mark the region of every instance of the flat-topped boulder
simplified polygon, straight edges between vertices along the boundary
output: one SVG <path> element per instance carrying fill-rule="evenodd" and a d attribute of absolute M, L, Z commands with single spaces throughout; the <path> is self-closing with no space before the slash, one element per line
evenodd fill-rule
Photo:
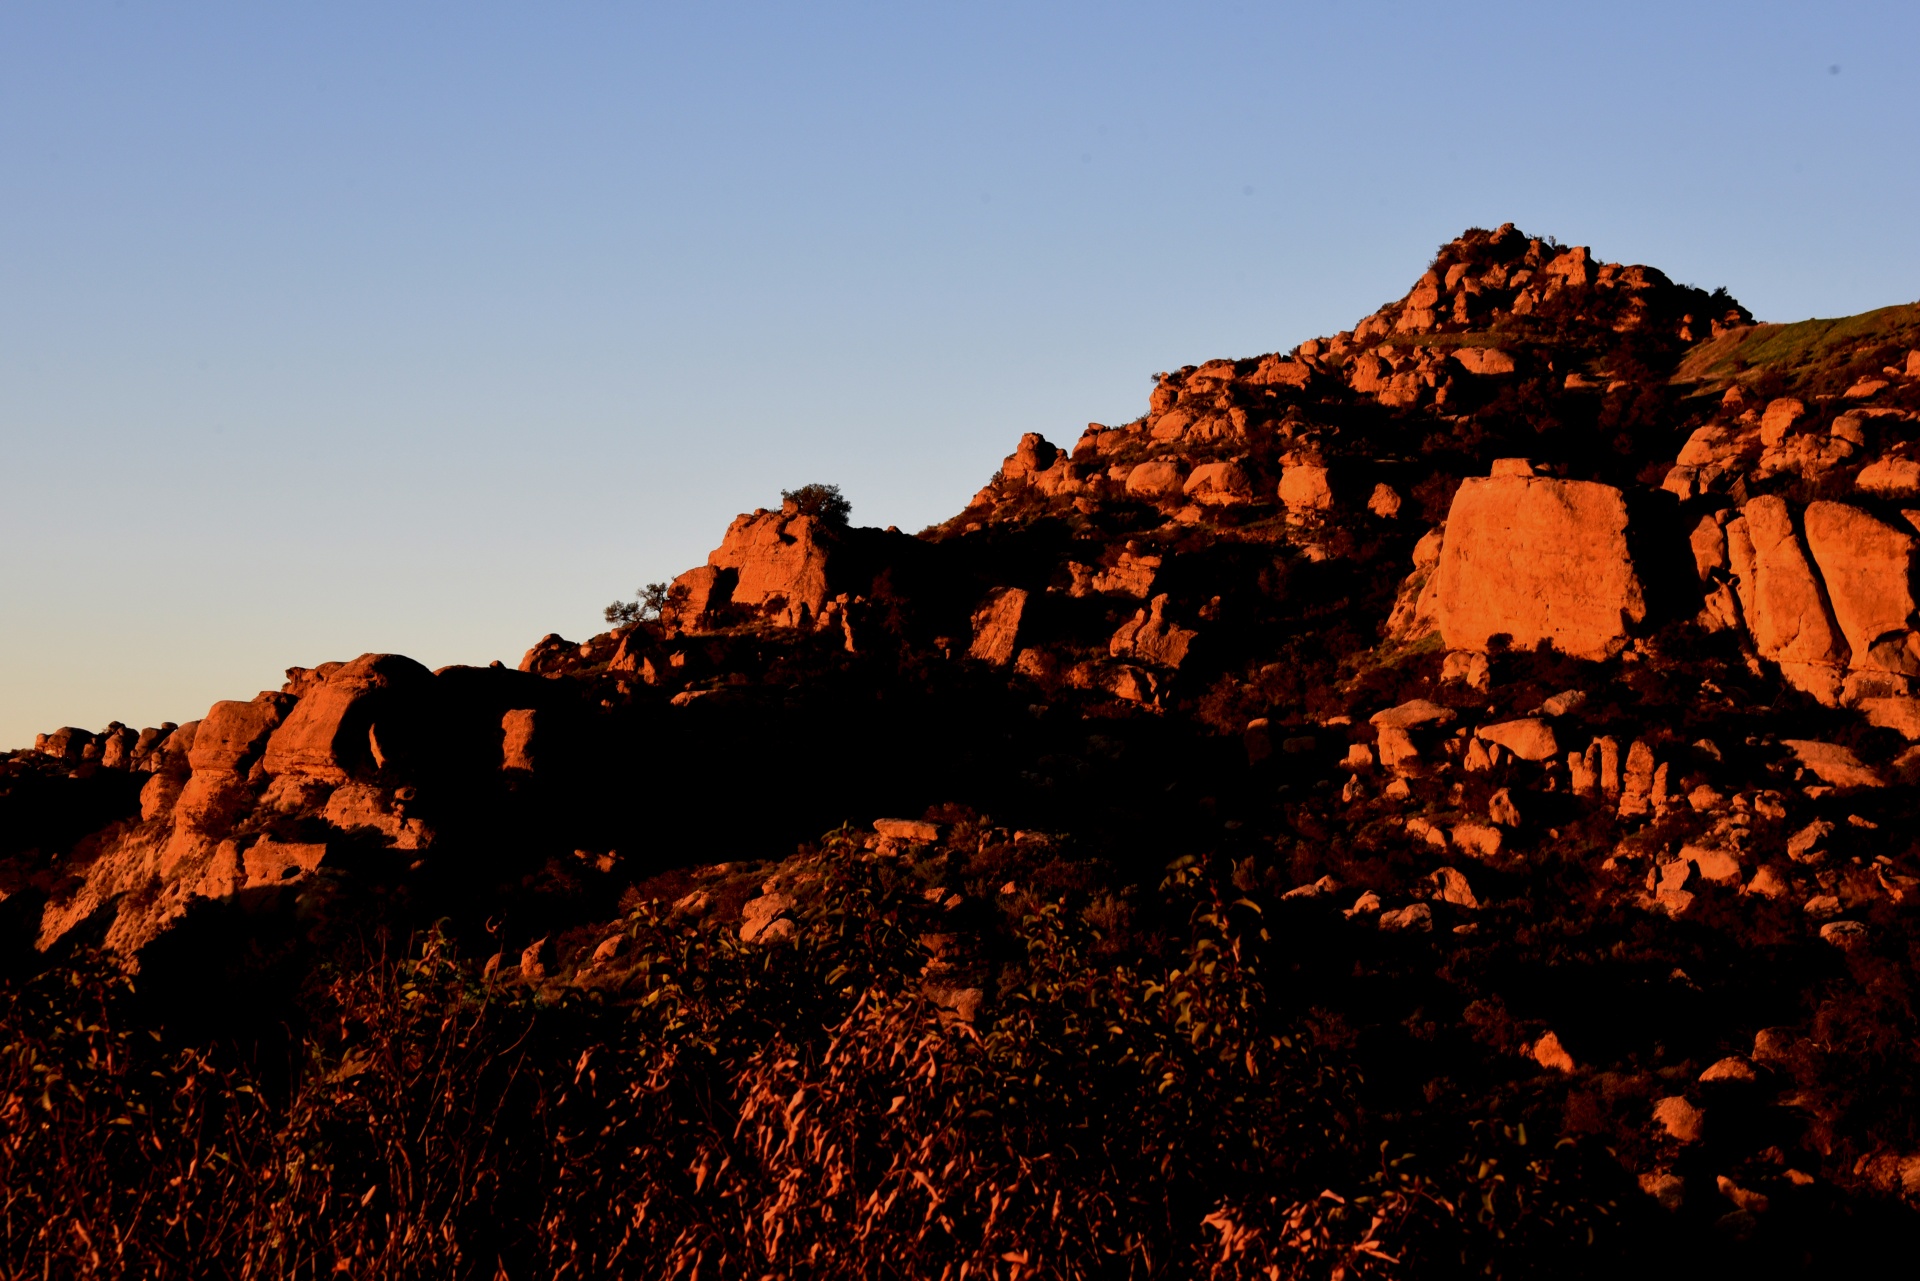
<path fill-rule="evenodd" d="M 1465 480 L 1452 501 L 1434 580 L 1433 607 L 1440 634 L 1449 649 L 1485 652 L 1494 636 L 1506 635 L 1514 648 L 1529 649 L 1544 641 L 1559 652 L 1580 658 L 1603 659 L 1625 646 L 1629 627 L 1645 618 L 1642 584 L 1630 557 L 1627 539 L 1628 513 L 1620 490 L 1594 482 L 1508 474 Z"/>

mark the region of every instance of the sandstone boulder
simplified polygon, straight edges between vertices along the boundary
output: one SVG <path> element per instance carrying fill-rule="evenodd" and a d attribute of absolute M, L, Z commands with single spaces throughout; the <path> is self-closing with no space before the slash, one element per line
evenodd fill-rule
<path fill-rule="evenodd" d="M 1716 575 L 1732 571 L 1726 532 L 1722 523 L 1710 514 L 1698 520 L 1689 536 L 1690 547 L 1693 553 L 1698 581 L 1704 584 L 1714 582 Z"/>
<path fill-rule="evenodd" d="M 1644 595 L 1626 544 L 1627 512 L 1621 491 L 1598 483 L 1528 476 L 1501 476 L 1466 480 L 1455 495 L 1432 584 L 1438 629 L 1449 649 L 1485 651 L 1492 636 L 1506 634 L 1517 648 L 1530 648 L 1542 641 L 1571 656 L 1599 659 L 1617 651 L 1626 640 L 1628 626 L 1645 618 Z"/>
<path fill-rule="evenodd" d="M 654 635 L 644 627 L 634 626 L 615 633 L 618 639 L 613 653 L 607 662 L 607 671 L 612 672 L 640 674 L 651 684 L 654 677 L 646 674 L 657 669 L 656 658 L 664 660 Z"/>
<path fill-rule="evenodd" d="M 158 727 L 149 727 L 141 730 L 133 748 L 130 759 L 130 767 L 136 771 L 150 772 L 158 768 L 167 742 L 180 727 L 171 722 L 167 722 Z"/>
<path fill-rule="evenodd" d="M 1741 1056 L 1729 1056 L 1718 1060 L 1703 1071 L 1698 1080 L 1704 1084 L 1723 1082 L 1750 1082 L 1756 1080 L 1756 1073 L 1750 1061 Z"/>
<path fill-rule="evenodd" d="M 1475 823 L 1459 823 L 1452 827 L 1449 834 L 1453 845 L 1460 850 L 1482 859 L 1490 860 L 1498 857 L 1503 847 L 1504 838 L 1500 829 L 1487 824 Z"/>
<path fill-rule="evenodd" d="M 178 801 L 186 783 L 186 776 L 170 773 L 158 772 L 151 775 L 142 787 L 139 798 L 141 821 L 148 822 L 170 816 Z"/>
<path fill-rule="evenodd" d="M 1864 492 L 1890 498 L 1908 498 L 1920 493 L 1920 461 L 1903 458 L 1884 458 L 1864 466 L 1856 478 L 1856 486 Z"/>
<path fill-rule="evenodd" d="M 1686 844 L 1680 850 L 1677 858 L 1692 864 L 1701 881 L 1725 885 L 1737 885 L 1741 879 L 1741 869 L 1737 858 L 1727 850 L 1705 845 Z"/>
<path fill-rule="evenodd" d="M 502 717 L 502 750 L 501 769 L 531 771 L 535 768 L 538 714 L 536 709 L 520 708 L 507 710 Z"/>
<path fill-rule="evenodd" d="M 97 741 L 99 745 L 99 760 L 102 768 L 123 770 L 130 768 L 131 755 L 138 737 L 134 731 L 116 722 L 103 732 Z"/>
<path fill-rule="evenodd" d="M 716 570 L 733 572 L 730 603 L 764 612 L 785 626 L 803 626 L 815 619 L 830 596 L 827 573 L 828 548 L 822 520 L 800 513 L 791 502 L 778 512 L 762 510 L 735 518 L 719 547 L 709 555 L 708 565 Z"/>
<path fill-rule="evenodd" d="M 1417 542 L 1413 554 L 1413 569 L 1401 586 L 1387 624 L 1388 636 L 1402 642 L 1414 641 L 1431 634 L 1437 627 L 1437 569 L 1444 545 L 1445 523 L 1428 532 Z"/>
<path fill-rule="evenodd" d="M 202 722 L 196 720 L 180 725 L 156 745 L 150 758 L 150 767 L 155 770 L 184 777 L 191 772 L 191 751 L 197 737 Z"/>
<path fill-rule="evenodd" d="M 1015 452 L 1005 459 L 1000 474 L 1002 478 L 1011 481 L 1024 480 L 1052 466 L 1060 451 L 1037 433 L 1026 433 L 1021 438 Z"/>
<path fill-rule="evenodd" d="M 1004 588 L 996 591 L 972 616 L 973 637 L 969 652 L 972 658 L 998 666 L 1005 666 L 1012 661 L 1018 647 L 1019 629 L 1028 600 L 1028 592 L 1019 588 Z"/>
<path fill-rule="evenodd" d="M 75 727 L 64 727 L 41 737 L 36 745 L 43 754 L 70 765 L 78 764 L 84 757 L 86 749 L 94 743 L 94 736 L 91 732 Z"/>
<path fill-rule="evenodd" d="M 305 694 L 268 739 L 262 760 L 264 769 L 271 774 L 295 773 L 337 782 L 372 766 L 375 719 L 387 720 L 385 741 L 390 745 L 401 731 L 394 721 L 417 717 L 432 680 L 432 673 L 414 660 L 393 654 L 365 654 L 333 671 Z"/>
<path fill-rule="evenodd" d="M 1257 386 L 1304 388 L 1311 382 L 1313 370 L 1311 366 L 1300 360 L 1291 359 L 1275 354 L 1271 354 L 1262 358 L 1255 370 L 1246 379 L 1247 383 Z"/>
<path fill-rule="evenodd" d="M 1585 286 L 1591 282 L 1593 268 L 1589 249 L 1584 246 L 1576 246 L 1566 250 L 1548 262 L 1542 269 L 1542 274 L 1552 285 L 1571 286 Z"/>
<path fill-rule="evenodd" d="M 1253 483 L 1246 470 L 1238 461 L 1229 460 L 1199 465 L 1188 476 L 1183 486 L 1183 494 L 1202 505 L 1229 505 L 1250 502 L 1253 497 Z"/>
<path fill-rule="evenodd" d="M 291 697 L 277 692 L 263 692 L 250 702 L 218 701 L 198 725 L 188 757 L 193 772 L 241 770 L 252 764 L 294 701 Z"/>
<path fill-rule="evenodd" d="M 1761 417 L 1761 440 L 1764 447 L 1771 448 L 1779 446 L 1787 435 L 1806 413 L 1806 405 L 1802 401 L 1792 398 L 1778 398 L 1770 401 Z"/>
<path fill-rule="evenodd" d="M 1783 499 L 1770 495 L 1750 501 L 1727 529 L 1730 556 L 1738 583 L 1741 608 L 1760 656 L 1779 664 L 1784 679 L 1828 705 L 1838 703 L 1842 672 L 1851 654 L 1829 608 L 1827 598 Z"/>
<path fill-rule="evenodd" d="M 1920 739 L 1920 698 L 1891 696 L 1862 699 L 1857 705 L 1870 724 L 1883 728 L 1893 729 L 1911 741 Z"/>
<path fill-rule="evenodd" d="M 794 900 L 786 894 L 768 893 L 746 903 L 743 908 L 739 936 L 744 943 L 773 943 L 792 936 L 793 923 L 786 915 L 794 906 Z"/>
<path fill-rule="evenodd" d="M 1704 1130 L 1704 1113 L 1682 1096 L 1668 1096 L 1657 1101 L 1653 1111 L 1653 1120 L 1668 1136 L 1682 1143 L 1692 1143 L 1700 1138 Z"/>
<path fill-rule="evenodd" d="M 1479 739 L 1498 744 L 1520 759 L 1531 761 L 1553 760 L 1560 752 L 1551 724 L 1540 718 L 1523 718 L 1480 727 L 1475 732 Z"/>
<path fill-rule="evenodd" d="M 1140 610 L 1115 632 L 1109 643 L 1109 653 L 1116 658 L 1131 658 L 1170 668 L 1178 668 L 1184 660 L 1192 643 L 1198 636 L 1197 631 L 1178 626 L 1165 617 L 1170 597 L 1164 593 L 1154 597 L 1147 608 Z"/>
<path fill-rule="evenodd" d="M 1200 416 L 1187 407 L 1177 407 L 1164 412 L 1156 414 L 1149 420 L 1149 434 L 1152 439 L 1165 442 L 1178 440 L 1187 435 L 1189 429 Z"/>
<path fill-rule="evenodd" d="M 1132 497 L 1149 500 L 1178 496 L 1183 493 L 1184 477 L 1181 463 L 1174 459 L 1163 458 L 1146 461 L 1135 466 L 1128 472 L 1125 483 L 1125 492 Z"/>
<path fill-rule="evenodd" d="M 1347 365 L 1347 376 L 1350 387 L 1357 393 L 1366 394 L 1377 393 L 1386 385 L 1392 371 L 1390 366 L 1375 354 L 1364 353 L 1354 357 Z"/>
<path fill-rule="evenodd" d="M 1676 463 L 1683 466 L 1700 467 L 1710 466 L 1721 458 L 1728 445 L 1728 433 L 1725 427 L 1709 425 L 1697 429 L 1693 432 L 1676 457 Z"/>
<path fill-rule="evenodd" d="M 1283 467 L 1277 495 L 1290 514 L 1299 515 L 1326 510 L 1332 506 L 1333 500 L 1327 467 L 1302 463 Z"/>
<path fill-rule="evenodd" d="M 1074 581 L 1070 594 L 1077 597 L 1099 594 L 1119 594 L 1141 599 L 1148 598 L 1154 580 L 1163 563 L 1163 557 L 1125 550 L 1120 553 L 1114 565 L 1104 568 L 1085 566 L 1072 567 Z"/>
<path fill-rule="evenodd" d="M 1620 788 L 1617 813 L 1622 817 L 1632 817 L 1646 814 L 1653 806 L 1652 794 L 1657 771 L 1657 763 L 1651 747 L 1642 740 L 1635 740 L 1630 747 Z"/>
<path fill-rule="evenodd" d="M 1443 682 L 1461 682 L 1473 688 L 1484 691 L 1491 688 L 1491 667 L 1486 654 L 1468 650 L 1464 651 L 1450 651 L 1443 661 L 1441 678 Z"/>
<path fill-rule="evenodd" d="M 1477 910 L 1480 906 L 1465 875 L 1451 867 L 1442 867 L 1434 872 L 1430 879 L 1433 885 L 1432 898 L 1469 910 Z"/>
<path fill-rule="evenodd" d="M 1381 765 L 1389 769 L 1400 771 L 1416 764 L 1419 758 L 1419 749 L 1405 728 L 1391 724 L 1379 726 L 1375 747 Z"/>
<path fill-rule="evenodd" d="M 1428 726 L 1438 726 L 1450 723 L 1455 719 L 1455 713 L 1451 709 L 1424 699 L 1417 698 L 1373 714 L 1369 719 L 1369 725 L 1405 729 Z"/>
<path fill-rule="evenodd" d="M 1832 610 L 1849 647 L 1852 667 L 1920 677 L 1920 636 L 1914 632 L 1916 604 L 1913 583 L 1916 538 L 1851 506 L 1833 502 L 1813 502 L 1803 515 L 1808 547 L 1819 570 Z"/>
<path fill-rule="evenodd" d="M 1429 932 L 1432 928 L 1432 910 L 1426 903 L 1415 903 L 1399 909 L 1382 912 L 1378 920 L 1380 930 L 1391 932 L 1404 931 Z"/>
<path fill-rule="evenodd" d="M 1031 483 L 1035 490 L 1045 495 L 1054 496 L 1078 493 L 1086 488 L 1085 478 L 1079 465 L 1063 455 L 1058 457 L 1050 467 L 1032 474 Z"/>
<path fill-rule="evenodd" d="M 1875 771 L 1865 764 L 1849 749 L 1841 745 L 1813 740 L 1783 739 L 1781 744 L 1791 751 L 1801 766 L 1825 783 L 1842 787 L 1880 787 L 1884 782 Z"/>
<path fill-rule="evenodd" d="M 1574 1073 L 1577 1069 L 1576 1062 L 1565 1048 L 1555 1032 L 1549 1030 L 1539 1040 L 1522 1046 L 1522 1053 L 1531 1058 L 1542 1067 L 1568 1074 Z"/>
<path fill-rule="evenodd" d="M 714 609 L 727 603 L 735 576 L 732 570 L 724 571 L 710 565 L 701 565 L 674 578 L 669 587 L 668 600 L 662 611 L 662 621 L 670 635 L 697 630 L 708 621 Z M 521 670 L 539 670 L 528 667 L 524 661 Z"/>
<path fill-rule="evenodd" d="M 939 825 L 930 821 L 893 818 L 878 818 L 873 821 L 873 829 L 880 837 L 908 844 L 931 844 L 939 840 L 940 834 Z"/>
<path fill-rule="evenodd" d="M 285 669 L 286 680 L 281 691 L 300 699 L 312 691 L 346 664 L 338 661 L 330 661 L 319 665 L 314 668 L 292 667 Z"/>
<path fill-rule="evenodd" d="M 1123 663 L 1100 669 L 1095 685 L 1118 698 L 1129 702 L 1148 703 L 1155 698 L 1159 689 L 1158 679 L 1147 669 Z"/>
<path fill-rule="evenodd" d="M 1494 376 L 1514 373 L 1516 366 L 1513 357 L 1501 349 L 1486 347 L 1463 347 L 1453 352 L 1453 358 L 1466 372 L 1480 376 Z"/>

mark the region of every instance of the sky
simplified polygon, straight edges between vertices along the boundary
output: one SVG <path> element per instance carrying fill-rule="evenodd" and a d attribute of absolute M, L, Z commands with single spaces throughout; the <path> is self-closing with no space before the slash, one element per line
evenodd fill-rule
<path fill-rule="evenodd" d="M 1443 240 L 1504 221 L 1708 288 L 1726 285 L 1763 320 L 1843 315 L 1920 296 L 1920 96 L 1912 89 L 1920 10 L 1915 4 L 1317 4 L 803 3 L 169 3 L 11 0 L 0 6 L 0 750 L 59 726 L 182 722 L 281 682 L 285 667 L 393 650 L 435 665 L 517 660 L 543 634 L 592 635 L 606 602 L 702 562 L 734 516 L 809 481 L 840 484 L 859 523 L 919 529 L 957 512 L 1027 430 L 1069 445 L 1087 423 L 1137 418 L 1156 372 L 1215 357 L 1256 355 L 1341 329 L 1408 288 Z"/>

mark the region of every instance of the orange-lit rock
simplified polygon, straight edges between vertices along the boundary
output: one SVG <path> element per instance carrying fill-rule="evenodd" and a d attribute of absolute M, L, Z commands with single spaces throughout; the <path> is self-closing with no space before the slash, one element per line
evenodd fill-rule
<path fill-rule="evenodd" d="M 535 709 L 509 709 L 502 717 L 502 753 L 501 768 L 511 770 L 531 771 L 535 765 L 535 752 L 537 713 Z"/>
<path fill-rule="evenodd" d="M 969 651 L 971 657 L 998 666 L 1004 666 L 1011 662 L 1018 648 L 1019 627 L 1028 601 L 1028 592 L 1018 588 L 1006 588 L 998 591 L 972 616 L 973 636 Z"/>
<path fill-rule="evenodd" d="M 1850 650 L 1828 606 L 1827 598 L 1783 499 L 1769 495 L 1751 501 L 1742 510 L 1742 516 L 1726 528 L 1743 613 L 1760 656 L 1778 663 L 1784 679 L 1829 705 L 1837 703 Z"/>
<path fill-rule="evenodd" d="M 789 503 L 780 513 L 764 510 L 735 518 L 719 548 L 709 555 L 708 564 L 716 570 L 732 570 L 735 575 L 729 600 L 733 604 L 767 612 L 778 621 L 798 627 L 816 617 L 830 595 L 826 570 L 828 551 L 819 519 L 798 513 Z"/>
<path fill-rule="evenodd" d="M 1277 495 L 1291 514 L 1303 514 L 1325 510 L 1332 506 L 1333 500 L 1327 467 L 1312 464 L 1301 463 L 1284 466 Z"/>
<path fill-rule="evenodd" d="M 1834 615 L 1850 649 L 1852 667 L 1910 676 L 1920 675 L 1920 638 L 1914 631 L 1916 604 L 1913 587 L 1914 553 L 1918 544 L 1914 536 L 1849 505 L 1832 502 L 1813 502 L 1803 514 L 1808 548 L 1819 570 Z"/>
<path fill-rule="evenodd" d="M 1001 477 L 1010 481 L 1025 480 L 1053 465 L 1060 451 L 1038 433 L 1028 433 L 1022 436 L 1014 453 L 1005 459 L 1000 473 Z"/>
<path fill-rule="evenodd" d="M 274 886 L 309 875 L 319 867 L 327 852 L 325 843 L 305 842 L 284 842 L 268 837 L 262 837 L 243 852 L 244 886 L 250 889 Z"/>
<path fill-rule="evenodd" d="M 1115 658 L 1133 658 L 1167 667 L 1178 668 L 1185 659 L 1191 645 L 1198 635 L 1196 631 L 1178 626 L 1165 617 L 1169 597 L 1164 593 L 1153 598 L 1148 607 L 1139 611 L 1116 631 L 1109 642 L 1109 651 Z"/>
<path fill-rule="evenodd" d="M 405 700 L 424 697 L 433 675 L 423 665 L 401 655 L 366 654 L 334 670 L 310 689 L 269 737 L 262 760 L 268 774 L 296 773 L 333 781 L 344 781 L 352 771 L 373 766 L 372 730 L 382 712 L 397 718 L 414 712 Z"/>
<path fill-rule="evenodd" d="M 1433 614 L 1448 649 L 1485 651 L 1492 636 L 1507 634 L 1516 648 L 1530 648 L 1543 640 L 1562 653 L 1597 660 L 1617 651 L 1627 639 L 1628 627 L 1646 616 L 1642 588 L 1627 548 L 1627 508 L 1619 490 L 1593 482 L 1512 475 L 1466 480 L 1454 497 L 1433 581 Z"/>
<path fill-rule="evenodd" d="M 1244 467 L 1237 461 L 1229 460 L 1199 465 L 1190 473 L 1183 485 L 1184 494 L 1198 503 L 1209 505 L 1228 505 L 1249 502 L 1253 497 L 1253 484 Z"/>
<path fill-rule="evenodd" d="M 1182 494 L 1185 474 L 1181 463 L 1175 459 L 1162 458 L 1147 461 L 1133 467 L 1126 477 L 1125 490 L 1128 496 L 1152 500 Z"/>
<path fill-rule="evenodd" d="M 193 772 L 241 769 L 253 762 L 294 701 L 291 697 L 277 692 L 263 692 L 250 702 L 224 701 L 216 703 L 199 723 L 188 758 Z"/>

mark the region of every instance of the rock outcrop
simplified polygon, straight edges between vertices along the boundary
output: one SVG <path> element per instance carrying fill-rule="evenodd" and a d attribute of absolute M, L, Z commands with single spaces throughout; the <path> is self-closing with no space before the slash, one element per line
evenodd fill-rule
<path fill-rule="evenodd" d="M 706 611 L 711 613 L 723 591 L 725 603 L 753 610 L 789 626 L 801 626 L 818 617 L 830 595 L 827 573 L 828 549 L 820 519 L 802 514 L 790 503 L 779 512 L 763 510 L 736 518 L 719 548 L 709 555 L 708 566 L 717 573 L 705 596 Z"/>
<path fill-rule="evenodd" d="M 1519 1123 L 1564 1128 L 1537 1145 L 1554 1206 L 1636 1185 L 1716 1246 L 1771 1227 L 1796 1249 L 1896 1220 L 1911 1128 L 1866 1096 L 1920 1071 L 1899 999 L 1920 946 L 1912 790 L 1920 776 L 1920 600 L 1913 583 L 1920 483 L 1920 308 L 1762 327 L 1729 299 L 1503 227 L 1450 241 L 1404 296 L 1329 338 L 1159 374 L 1137 420 L 1088 426 L 1069 452 L 1029 432 L 958 515 L 917 535 L 850 526 L 819 497 L 740 515 L 711 556 L 596 636 L 543 636 L 518 664 L 439 669 L 383 653 L 288 670 L 285 686 L 177 726 L 63 728 L 0 760 L 0 917 L 21 974 L 100 942 L 162 989 L 244 1005 L 305 964 L 334 963 L 361 939 L 434 939 L 461 993 L 533 992 L 528 1012 L 579 988 L 582 1019 L 641 1000 L 669 1010 L 682 977 L 718 962 L 700 1002 L 770 992 L 777 1012 L 744 1056 L 794 1099 L 819 1056 L 760 1053 L 799 1009 L 798 1046 L 841 1017 L 878 1018 L 886 1073 L 916 1044 L 961 1076 L 1051 999 L 1034 958 L 1118 997 L 1164 1058 L 1166 1019 L 1207 1021 L 1192 1049 L 1251 1117 L 1299 1062 L 1363 1132 L 1385 1138 L 1410 1117 L 1431 1195 L 1478 1203 L 1489 1169 L 1523 1170 Z M 1343 1196 L 1379 1192 L 1372 1146 L 1310 1166 L 1306 1199 L 1260 1219 L 1319 1234 Z M 932 1116 L 942 1137 L 965 1119 L 931 1074 L 855 1090 L 860 1132 Z M 553 1069 L 559 1085 L 593 1075 L 624 1070 L 596 1053 Z M 1404 1256 L 1449 1259 L 1475 1216 L 1443 1215 L 1446 1249 Z M 1156 1070 L 1130 1098 L 1191 1110 L 1192 1090 L 1155 1094 Z M 1216 1061 L 1207 1045 L 1244 1027 L 1252 1052 Z M 1276 1238 L 1228 1224 L 1235 1251 Z M 1750 992 L 1750 957 L 1766 957 L 1766 992 Z"/>
<path fill-rule="evenodd" d="M 1431 582 L 1432 614 L 1449 649 L 1485 651 L 1493 637 L 1505 635 L 1514 647 L 1529 648 L 1544 642 L 1563 654 L 1596 659 L 1614 654 L 1627 642 L 1630 626 L 1645 617 L 1646 604 L 1627 544 L 1627 511 L 1621 491 L 1603 484 L 1529 476 L 1503 475 L 1463 481 L 1448 513 L 1445 536 Z"/>
<path fill-rule="evenodd" d="M 1907 694 L 1911 678 L 1920 676 L 1920 634 L 1915 634 L 1916 608 L 1913 581 L 1916 538 L 1851 506 L 1830 502 L 1813 502 L 1803 513 L 1807 542 L 1846 644 L 1855 676 L 1848 683 L 1850 692 L 1874 695 Z"/>
<path fill-rule="evenodd" d="M 1761 657 L 1777 662 L 1784 679 L 1829 705 L 1838 703 L 1850 650 L 1833 617 L 1826 595 L 1784 500 L 1767 495 L 1750 502 L 1727 528 L 1729 549 L 1744 616 Z"/>
<path fill-rule="evenodd" d="M 969 652 L 973 658 L 998 666 L 1009 665 L 1017 651 L 1020 625 L 1028 600 L 1028 592 L 1017 588 L 1008 588 L 996 592 L 973 616 L 973 638 Z"/>
<path fill-rule="evenodd" d="M 261 764 L 268 774 L 298 774 L 337 783 L 356 773 L 370 773 L 380 768 L 405 739 L 417 737 L 418 706 L 431 683 L 432 673 L 415 661 L 398 655 L 366 654 L 338 668 L 311 686 L 267 740 Z"/>
<path fill-rule="evenodd" d="M 1180 668 L 1199 633 L 1195 630 L 1179 626 L 1165 616 L 1171 598 L 1164 593 L 1153 598 L 1147 607 L 1136 612 L 1110 639 L 1109 651 L 1115 658 L 1129 658 L 1168 668 Z"/>

